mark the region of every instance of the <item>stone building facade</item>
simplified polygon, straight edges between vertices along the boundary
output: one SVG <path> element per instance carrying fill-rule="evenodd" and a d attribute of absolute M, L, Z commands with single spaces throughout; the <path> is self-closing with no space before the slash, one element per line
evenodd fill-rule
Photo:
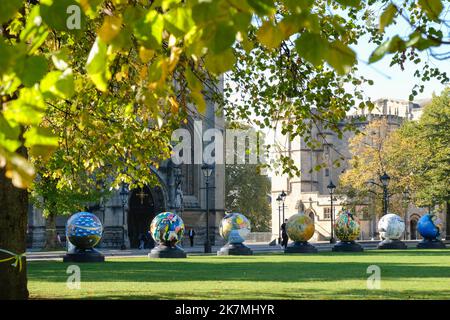
<path fill-rule="evenodd" d="M 301 171 L 301 176 L 291 178 L 286 175 L 279 175 L 272 172 L 272 238 L 277 239 L 280 234 L 279 227 L 283 220 L 283 206 L 275 200 L 283 190 L 287 195 L 284 204 L 284 218 L 287 219 L 292 215 L 302 211 L 311 217 L 315 223 L 315 233 L 311 241 L 329 241 L 331 234 L 331 199 L 327 186 L 331 180 L 336 186 L 340 176 L 348 166 L 348 161 L 351 157 L 349 149 L 349 139 L 354 136 L 353 132 L 345 131 L 341 140 L 334 132 L 325 130 L 319 126 L 312 129 L 312 136 L 319 138 L 319 131 L 323 135 L 322 146 L 318 148 L 311 148 L 307 146 L 304 140 L 297 137 L 291 141 L 289 136 L 281 134 L 281 129 L 274 130 L 270 135 L 269 143 L 276 144 L 279 152 L 290 157 Z M 414 103 L 405 101 L 389 99 L 375 100 L 375 108 L 369 112 L 365 110 L 349 113 L 345 120 L 341 122 L 340 128 L 351 121 L 360 129 L 364 128 L 370 121 L 381 118 L 387 119 L 388 126 L 393 129 L 397 128 L 406 119 L 414 121 L 420 117 L 423 105 L 429 101 Z M 369 203 L 356 208 L 361 224 L 360 240 L 378 239 L 377 219 Z M 424 208 L 418 208 L 410 203 L 405 211 L 396 213 L 405 218 L 406 228 L 406 235 L 408 239 L 418 239 L 417 220 L 428 210 Z M 345 197 L 334 197 L 333 204 L 335 218 L 345 202 Z M 332 163 L 341 157 L 345 159 L 339 167 L 333 166 Z M 317 171 L 313 169 L 320 163 L 328 163 L 327 167 Z M 445 222 L 445 215 L 441 212 L 441 217 Z M 365 116 L 364 120 L 361 115 Z"/>

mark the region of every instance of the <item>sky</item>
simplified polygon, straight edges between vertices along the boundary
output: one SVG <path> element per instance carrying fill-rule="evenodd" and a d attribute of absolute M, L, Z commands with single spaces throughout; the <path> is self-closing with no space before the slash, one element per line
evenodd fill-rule
<path fill-rule="evenodd" d="M 416 65 L 412 62 L 407 63 L 403 72 L 399 66 L 390 67 L 391 55 L 386 56 L 378 62 L 369 65 L 367 62 L 371 53 L 376 49 L 376 45 L 367 43 L 368 37 L 363 37 L 357 45 L 352 46 L 358 57 L 358 65 L 359 73 L 365 77 L 374 81 L 374 85 L 370 85 L 364 86 L 365 94 L 373 100 L 380 98 L 391 98 L 407 100 L 414 85 L 419 79 L 414 77 L 414 73 L 417 68 L 421 68 L 423 64 Z M 431 98 L 433 93 L 439 94 L 444 89 L 445 85 L 441 84 L 438 80 L 433 80 L 423 83 L 425 85 L 424 92 L 419 94 L 415 99 Z M 450 58 L 444 61 L 440 61 L 433 58 L 429 58 L 425 50 L 419 54 L 422 61 L 428 60 L 433 67 L 437 67 L 442 71 L 446 71 L 450 77 Z M 397 19 L 398 24 L 390 26 L 386 30 L 387 36 L 391 37 L 396 34 L 404 35 L 410 33 L 410 26 L 402 20 Z M 450 51 L 450 45 L 446 45 L 445 49 L 443 45 L 442 51 Z"/>

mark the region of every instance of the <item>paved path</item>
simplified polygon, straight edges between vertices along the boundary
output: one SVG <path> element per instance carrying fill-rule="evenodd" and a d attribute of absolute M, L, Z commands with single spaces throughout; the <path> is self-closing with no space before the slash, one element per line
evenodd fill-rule
<path fill-rule="evenodd" d="M 97 249 L 107 257 L 140 257 L 147 256 L 149 252 L 149 249 L 142 250 L 134 249 L 121 250 L 117 249 Z M 61 260 L 66 252 L 64 251 L 50 251 L 46 252 L 40 251 L 31 251 L 27 251 L 27 260 L 30 261 L 57 260 Z M 271 246 L 266 243 L 246 243 L 254 252 L 277 253 L 283 252 L 281 246 L 277 245 Z M 311 243 L 321 252 L 331 251 L 333 244 L 326 242 Z M 205 255 L 203 252 L 203 246 L 196 246 L 192 247 L 184 247 L 184 249 L 188 254 L 195 255 Z M 376 249 L 379 241 L 363 241 L 359 242 L 366 250 Z M 410 248 L 415 248 L 418 242 L 419 241 L 405 241 L 409 249 Z M 218 246 L 213 246 L 211 255 L 216 255 L 216 252 L 222 247 Z M 446 247 L 449 247 L 448 243 Z"/>

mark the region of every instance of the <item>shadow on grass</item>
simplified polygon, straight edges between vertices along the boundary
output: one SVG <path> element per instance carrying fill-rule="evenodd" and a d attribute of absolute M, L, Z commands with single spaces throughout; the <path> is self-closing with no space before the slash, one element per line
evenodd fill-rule
<path fill-rule="evenodd" d="M 173 260 L 167 259 L 135 261 L 110 260 L 104 263 L 79 264 L 82 273 L 83 281 L 96 282 L 155 282 L 178 281 L 265 281 L 288 282 L 316 281 L 361 280 L 367 279 L 367 267 L 374 263 L 381 268 L 383 279 L 430 278 L 450 278 L 450 267 L 427 264 L 426 260 L 422 263 L 379 262 L 375 260 L 365 262 L 348 260 L 331 262 L 326 261 L 318 262 L 312 262 L 301 260 L 296 260 L 294 256 L 279 261 L 271 259 L 269 255 L 265 261 L 258 257 L 217 257 L 204 262 L 200 259 Z M 30 279 L 47 282 L 63 282 L 67 281 L 66 269 L 68 265 L 61 262 L 30 262 L 28 266 L 28 274 Z M 442 255 L 437 252 L 431 255 Z M 324 254 L 317 254 L 316 256 L 324 256 Z"/>

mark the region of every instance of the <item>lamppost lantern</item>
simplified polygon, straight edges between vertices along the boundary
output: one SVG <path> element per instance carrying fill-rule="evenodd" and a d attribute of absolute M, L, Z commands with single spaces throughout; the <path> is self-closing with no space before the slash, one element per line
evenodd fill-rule
<path fill-rule="evenodd" d="M 125 183 L 122 183 L 121 189 L 119 194 L 120 194 L 121 199 L 122 203 L 122 204 L 124 207 L 128 198 L 128 195 L 129 193 Z"/>
<path fill-rule="evenodd" d="M 282 198 L 280 199 L 284 202 L 287 195 L 283 189 L 281 193 L 281 194 L 278 196 Z"/>
<path fill-rule="evenodd" d="M 213 166 L 208 164 L 203 164 L 201 168 L 203 173 L 206 178 L 209 178 L 211 175 L 213 170 Z"/>
<path fill-rule="evenodd" d="M 380 175 L 380 180 L 383 185 L 383 186 L 387 187 L 389 185 L 390 177 L 385 171 L 384 173 L 381 177 Z"/>
<path fill-rule="evenodd" d="M 336 187 L 330 179 L 330 182 L 327 187 L 328 189 L 330 194 L 334 194 L 333 193 L 336 188 Z"/>

